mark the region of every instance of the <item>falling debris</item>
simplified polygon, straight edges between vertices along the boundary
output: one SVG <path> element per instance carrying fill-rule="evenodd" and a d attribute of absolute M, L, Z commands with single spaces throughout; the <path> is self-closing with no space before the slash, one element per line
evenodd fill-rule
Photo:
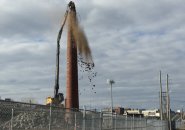
<path fill-rule="evenodd" d="M 80 54 L 78 54 L 78 64 L 80 68 L 79 67 L 81 73 L 82 71 L 82 74 L 87 74 L 87 77 L 89 81 L 90 87 L 91 89 L 90 90 L 95 94 L 96 94 L 95 89 L 96 86 L 93 82 L 94 78 L 97 76 L 97 72 L 94 72 L 94 67 L 95 67 L 94 63 L 90 63 L 86 62 Z M 84 90 L 85 92 L 85 89 Z"/>
<path fill-rule="evenodd" d="M 76 45 L 77 43 L 77 48 L 79 53 L 81 56 L 82 57 L 83 57 L 87 64 L 88 63 L 93 63 L 92 58 L 91 52 L 88 42 L 87 38 L 82 28 L 78 23 L 78 20 L 75 13 L 73 12 L 71 12 L 68 17 L 69 17 L 68 19 L 69 21 L 67 22 L 70 22 L 72 34 L 74 38 Z"/>

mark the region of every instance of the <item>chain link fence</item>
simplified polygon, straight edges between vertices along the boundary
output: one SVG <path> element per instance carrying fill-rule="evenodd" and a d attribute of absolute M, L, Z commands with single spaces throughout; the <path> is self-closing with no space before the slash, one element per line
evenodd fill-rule
<path fill-rule="evenodd" d="M 168 126 L 166 121 L 162 121 L 155 119 L 149 119 L 151 120 L 141 117 L 135 117 L 133 116 L 129 117 L 121 115 L 116 115 L 106 114 L 101 112 L 97 112 L 84 110 L 72 110 L 54 107 L 42 105 L 13 102 L 9 102 L 1 101 L 0 104 L 0 130 L 168 130 Z"/>

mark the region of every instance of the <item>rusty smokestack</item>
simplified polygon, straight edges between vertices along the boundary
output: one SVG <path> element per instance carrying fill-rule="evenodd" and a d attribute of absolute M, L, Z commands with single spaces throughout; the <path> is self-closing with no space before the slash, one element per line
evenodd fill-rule
<path fill-rule="evenodd" d="M 69 6 L 68 25 L 67 43 L 67 77 L 66 92 L 65 107 L 71 109 L 76 108 L 74 109 L 79 109 L 79 103 L 78 86 L 78 72 L 77 55 L 77 44 L 75 42 L 74 37 L 72 31 L 72 22 L 75 22 L 72 20 L 76 20 L 76 11 L 74 2 L 71 1 L 68 5 Z"/>

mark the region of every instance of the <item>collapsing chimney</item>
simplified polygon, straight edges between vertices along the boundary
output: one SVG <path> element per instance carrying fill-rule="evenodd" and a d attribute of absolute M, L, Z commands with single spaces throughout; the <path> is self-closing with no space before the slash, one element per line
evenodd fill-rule
<path fill-rule="evenodd" d="M 77 44 L 75 42 L 74 37 L 72 33 L 72 22 L 74 22 L 73 20 L 76 20 L 76 13 L 75 4 L 72 2 L 69 3 L 68 21 L 68 25 L 67 48 L 67 77 L 66 92 L 65 107 L 68 108 L 79 108 L 79 103 L 78 86 L 78 73 L 77 56 Z M 73 16 L 73 19 L 72 18 Z"/>
<path fill-rule="evenodd" d="M 86 65 L 89 65 L 93 63 L 92 60 L 91 52 L 90 48 L 88 44 L 88 41 L 83 31 L 79 25 L 78 26 L 78 21 L 76 15 L 76 10 L 74 2 L 71 1 L 68 5 L 68 24 L 67 43 L 67 71 L 66 92 L 65 107 L 71 109 L 71 108 L 75 109 L 79 109 L 79 104 L 78 85 L 78 59 L 77 52 L 83 57 L 86 63 Z"/>

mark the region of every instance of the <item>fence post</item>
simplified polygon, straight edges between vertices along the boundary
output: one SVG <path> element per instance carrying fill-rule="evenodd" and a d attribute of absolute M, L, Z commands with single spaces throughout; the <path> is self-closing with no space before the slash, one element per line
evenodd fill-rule
<path fill-rule="evenodd" d="M 117 118 L 117 114 L 115 114 L 114 125 L 115 130 L 117 129 L 117 121 L 116 123 Z"/>
<path fill-rule="evenodd" d="M 82 130 L 86 130 L 86 108 L 87 107 L 83 106 L 83 121 Z"/>
<path fill-rule="evenodd" d="M 95 127 L 94 118 L 94 113 L 92 113 L 92 120 L 91 118 L 92 122 L 90 123 L 92 123 L 91 128 L 92 126 L 92 130 L 96 130 L 93 128 Z"/>
<path fill-rule="evenodd" d="M 50 103 L 50 107 L 49 116 L 49 130 L 51 130 L 51 113 L 52 115 L 51 110 L 51 105 Z"/>
<path fill-rule="evenodd" d="M 69 126 L 68 119 L 67 120 L 67 130 L 69 130 Z"/>
<path fill-rule="evenodd" d="M 14 113 L 14 109 L 12 107 L 11 119 L 11 130 L 13 130 L 13 119 Z"/>
<path fill-rule="evenodd" d="M 75 126 L 74 130 L 76 130 L 77 123 L 76 122 L 77 122 L 76 119 L 76 111 L 75 114 L 75 122 L 74 127 Z"/>
<path fill-rule="evenodd" d="M 133 129 L 135 129 L 135 122 L 134 113 L 133 116 Z"/>
<path fill-rule="evenodd" d="M 139 126 L 141 129 L 142 130 L 142 125 L 141 114 L 140 117 L 140 121 Z"/>
<path fill-rule="evenodd" d="M 102 116 L 102 110 L 100 110 L 100 130 L 102 130 L 102 123 L 103 117 L 102 119 L 103 114 Z"/>
<path fill-rule="evenodd" d="M 130 117 L 131 123 L 130 121 L 131 126 L 131 130 L 133 130 L 133 119 L 131 115 Z"/>
<path fill-rule="evenodd" d="M 128 125 L 127 124 L 128 123 L 127 119 L 127 115 L 126 114 L 126 130 L 127 130 Z"/>
<path fill-rule="evenodd" d="M 146 130 L 148 126 L 147 122 L 147 119 L 145 119 L 145 125 L 146 123 L 145 127 L 146 125 Z"/>

